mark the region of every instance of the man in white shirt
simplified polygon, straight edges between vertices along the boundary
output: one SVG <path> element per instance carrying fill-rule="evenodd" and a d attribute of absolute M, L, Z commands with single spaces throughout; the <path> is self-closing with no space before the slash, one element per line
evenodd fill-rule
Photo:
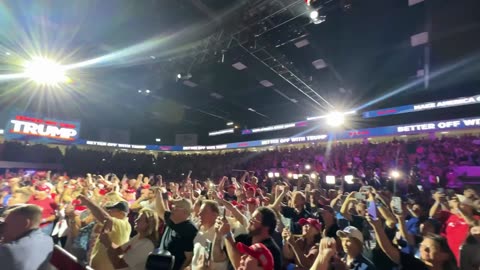
<path fill-rule="evenodd" d="M 220 211 L 217 202 L 210 200 L 206 200 L 202 202 L 199 214 L 199 230 L 194 240 L 194 244 L 193 257 L 191 265 L 191 270 L 203 270 L 207 269 L 222 270 L 227 269 L 227 263 L 226 256 L 222 256 L 223 261 L 214 262 L 212 258 L 212 244 L 214 240 L 215 232 L 215 223 Z"/>
<path fill-rule="evenodd" d="M 143 189 L 142 192 L 141 196 L 134 202 L 130 205 L 130 209 L 134 211 L 135 211 L 139 210 L 143 208 L 147 208 L 153 210 L 155 210 L 155 204 L 156 206 L 155 199 L 155 190 L 151 188 L 147 189 Z"/>

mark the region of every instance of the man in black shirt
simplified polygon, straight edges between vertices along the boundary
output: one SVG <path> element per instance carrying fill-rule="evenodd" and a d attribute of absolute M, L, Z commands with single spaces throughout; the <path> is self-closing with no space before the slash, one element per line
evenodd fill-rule
<path fill-rule="evenodd" d="M 220 220 L 217 221 L 216 228 L 217 237 L 226 237 L 225 244 L 230 261 L 234 268 L 237 268 L 240 264 L 240 259 L 241 255 L 235 247 L 236 243 L 242 243 L 248 246 L 257 243 L 261 243 L 268 248 L 268 250 L 272 253 L 274 261 L 274 270 L 282 270 L 282 255 L 281 250 L 273 240 L 272 235 L 274 232 L 277 224 L 277 220 L 274 212 L 269 208 L 265 207 L 261 207 L 256 209 L 250 220 L 248 228 L 248 234 L 239 235 L 234 239 L 229 225 L 226 219 Z"/>
<path fill-rule="evenodd" d="M 181 270 L 190 265 L 193 255 L 193 242 L 198 230 L 189 219 L 192 209 L 190 201 L 183 199 L 173 201 L 173 205 L 171 211 L 166 211 L 165 202 L 163 201 L 161 193 L 157 193 L 156 200 L 156 209 L 160 218 L 164 220 L 166 226 L 160 242 L 160 250 L 167 251 L 171 253 L 175 258 L 173 270 Z"/>
<path fill-rule="evenodd" d="M 228 191 L 224 193 L 223 199 L 225 199 L 227 201 L 237 201 L 237 196 L 235 194 L 236 186 L 232 184 L 232 185 L 227 186 L 226 190 Z"/>

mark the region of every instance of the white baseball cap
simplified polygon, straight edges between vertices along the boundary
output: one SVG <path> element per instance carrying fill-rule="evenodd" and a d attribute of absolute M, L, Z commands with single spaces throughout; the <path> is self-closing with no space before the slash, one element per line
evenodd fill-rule
<path fill-rule="evenodd" d="M 355 227 L 351 226 L 347 226 L 342 230 L 338 230 L 336 233 L 337 236 L 341 238 L 350 237 L 358 239 L 362 244 L 364 240 L 362 232 Z"/>

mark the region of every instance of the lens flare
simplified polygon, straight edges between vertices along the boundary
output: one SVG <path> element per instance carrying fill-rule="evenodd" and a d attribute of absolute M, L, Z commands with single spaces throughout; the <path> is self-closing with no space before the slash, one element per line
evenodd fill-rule
<path fill-rule="evenodd" d="M 39 57 L 35 57 L 30 61 L 25 64 L 25 70 L 24 72 L 27 77 L 33 81 L 41 85 L 55 85 L 63 82 L 67 82 L 68 78 L 65 74 L 65 69 L 59 64 L 49 59 Z"/>

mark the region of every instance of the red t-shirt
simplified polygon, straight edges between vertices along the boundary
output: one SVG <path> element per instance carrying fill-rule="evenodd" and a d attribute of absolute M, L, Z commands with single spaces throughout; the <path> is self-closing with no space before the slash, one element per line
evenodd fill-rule
<path fill-rule="evenodd" d="M 438 219 L 442 225 L 441 233 L 447 240 L 449 246 L 455 256 L 458 263 L 460 260 L 460 248 L 466 239 L 468 235 L 469 231 L 469 226 L 467 222 L 461 217 L 448 211 L 440 211 Z M 478 215 L 473 217 L 476 219 L 479 219 Z"/>
<path fill-rule="evenodd" d="M 33 195 L 27 203 L 29 204 L 33 204 L 39 206 L 42 210 L 42 219 L 48 218 L 49 217 L 53 215 L 55 215 L 55 211 L 57 207 L 56 203 L 50 198 L 48 196 L 46 199 L 40 200 L 36 199 Z M 45 223 L 40 226 L 41 227 L 45 226 L 49 223 Z"/>

